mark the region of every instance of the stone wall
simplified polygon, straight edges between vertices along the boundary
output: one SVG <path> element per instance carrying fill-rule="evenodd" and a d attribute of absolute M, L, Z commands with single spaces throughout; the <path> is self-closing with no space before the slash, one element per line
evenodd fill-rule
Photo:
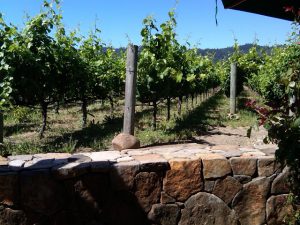
<path fill-rule="evenodd" d="M 247 225 L 282 224 L 283 217 L 292 210 L 289 206 L 284 205 L 289 191 L 287 184 L 288 169 L 283 169 L 276 163 L 272 154 L 267 154 L 257 149 L 234 146 L 209 146 L 194 144 L 185 144 L 132 150 L 85 153 L 72 155 L 68 154 L 56 153 L 16 156 L 0 159 L 0 225 L 7 225 L 118 225 L 145 225 L 149 224 L 174 225 L 211 225 Z"/>

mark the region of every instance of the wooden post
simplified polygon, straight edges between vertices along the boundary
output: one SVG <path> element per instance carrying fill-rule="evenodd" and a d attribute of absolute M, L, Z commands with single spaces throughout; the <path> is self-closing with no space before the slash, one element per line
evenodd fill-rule
<path fill-rule="evenodd" d="M 129 44 L 127 48 L 126 70 L 125 92 L 125 102 L 124 115 L 123 132 L 127 134 L 134 135 L 134 116 L 135 112 L 136 92 L 136 82 L 137 64 L 138 46 L 130 44 Z"/>
<path fill-rule="evenodd" d="M 3 113 L 0 109 L 0 148 L 2 143 L 3 145 L 3 141 L 4 131 L 3 132 L 4 127 L 3 114 Z"/>
<path fill-rule="evenodd" d="M 230 114 L 236 114 L 236 86 L 237 70 L 237 64 L 235 63 L 231 63 L 231 67 L 230 82 Z"/>

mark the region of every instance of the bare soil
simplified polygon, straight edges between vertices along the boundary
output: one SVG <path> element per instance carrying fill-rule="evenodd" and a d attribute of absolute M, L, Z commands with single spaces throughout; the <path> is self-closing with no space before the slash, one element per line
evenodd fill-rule
<path fill-rule="evenodd" d="M 274 148 L 277 146 L 273 144 L 264 144 L 263 139 L 267 136 L 267 132 L 263 127 L 259 127 L 259 129 L 257 130 L 252 130 L 250 139 L 247 137 L 247 133 L 248 127 L 239 127 L 235 128 L 231 127 L 227 126 L 229 127 L 217 127 L 213 128 L 207 132 L 200 136 L 196 138 L 198 142 L 202 142 L 206 144 L 213 145 L 232 145 L 245 146 L 259 148 Z"/>

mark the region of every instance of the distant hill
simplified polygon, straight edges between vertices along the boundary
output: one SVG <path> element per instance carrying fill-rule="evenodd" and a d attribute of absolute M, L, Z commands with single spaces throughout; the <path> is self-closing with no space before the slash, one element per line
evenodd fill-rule
<path fill-rule="evenodd" d="M 204 49 L 198 49 L 198 53 L 202 55 L 213 54 L 216 61 L 228 58 L 228 56 L 234 52 L 234 51 L 233 47 L 225 47 L 227 48 L 209 49 L 210 48 Z M 247 53 L 249 50 L 253 45 L 254 44 L 245 44 L 239 46 L 241 52 L 243 53 Z M 273 47 L 267 46 L 263 46 L 257 45 L 257 46 L 265 51 L 269 54 L 271 51 Z"/>
<path fill-rule="evenodd" d="M 234 51 L 233 47 L 228 47 L 224 48 L 218 48 L 214 49 L 212 48 L 200 49 L 199 47 L 198 52 L 199 54 L 204 55 L 210 54 L 215 56 L 214 57 L 215 61 L 216 61 L 228 58 L 228 56 L 234 52 Z M 249 50 L 253 45 L 254 44 L 245 44 L 239 46 L 241 52 L 243 53 L 247 53 Z M 269 54 L 273 48 L 274 47 L 257 45 L 257 46 L 265 51 Z M 120 48 L 115 48 L 116 52 L 126 51 L 126 48 L 122 47 Z M 140 51 L 140 48 L 139 49 Z"/>

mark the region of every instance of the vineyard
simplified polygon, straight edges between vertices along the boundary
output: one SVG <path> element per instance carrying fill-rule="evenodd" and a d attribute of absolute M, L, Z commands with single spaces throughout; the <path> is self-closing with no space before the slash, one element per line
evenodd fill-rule
<path fill-rule="evenodd" d="M 96 26 L 86 37 L 75 30 L 68 32 L 62 22 L 63 16 L 58 2 L 51 4 L 45 1 L 41 12 L 32 18 L 28 18 L 23 28 L 6 23 L 0 13 L 0 56 L 1 96 L 0 107 L 4 115 L 4 147 L 1 155 L 12 154 L 58 151 L 71 152 L 90 149 L 95 150 L 109 149 L 112 137 L 121 131 L 124 97 L 126 52 L 118 51 L 101 40 L 101 30 Z M 167 21 L 157 25 L 155 18 L 149 17 L 144 18 L 141 34 L 142 44 L 139 48 L 138 60 L 136 134 L 144 145 L 189 141 L 211 127 L 223 125 L 250 126 L 254 124 L 257 116 L 271 110 L 280 111 L 282 105 L 287 103 L 291 96 L 299 96 L 299 66 L 300 48 L 297 28 L 285 46 L 273 46 L 270 54 L 259 48 L 255 42 L 247 53 L 242 53 L 236 40 L 234 46 L 234 52 L 225 59 L 216 61 L 213 55 L 200 55 L 197 48 L 188 43 L 180 44 L 177 38 L 175 12 L 171 10 Z M 208 114 L 220 110 L 219 106 L 228 104 L 230 80 L 230 65 L 233 61 L 238 64 L 237 94 L 243 93 L 243 87 L 247 87 L 261 96 L 261 108 L 245 108 L 246 99 L 253 99 L 252 95 L 241 98 L 239 102 L 239 122 L 231 121 L 227 116 L 228 110 L 224 106 L 215 119 L 210 119 Z M 284 109 L 297 112 L 298 102 L 294 101 L 292 108 L 288 107 Z M 261 118 L 260 123 L 264 122 L 267 118 Z"/>

